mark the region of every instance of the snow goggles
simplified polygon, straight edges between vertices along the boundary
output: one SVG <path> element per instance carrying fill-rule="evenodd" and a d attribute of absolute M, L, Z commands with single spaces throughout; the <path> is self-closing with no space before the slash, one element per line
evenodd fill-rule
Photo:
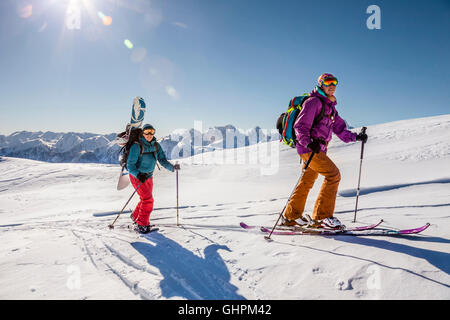
<path fill-rule="evenodd" d="M 322 85 L 326 87 L 328 87 L 332 85 L 337 86 L 338 82 L 339 81 L 335 78 L 327 78 L 322 81 Z"/>
<path fill-rule="evenodd" d="M 155 131 L 153 130 L 151 131 L 147 131 L 143 133 L 143 135 L 148 136 L 154 135 L 155 133 Z"/>

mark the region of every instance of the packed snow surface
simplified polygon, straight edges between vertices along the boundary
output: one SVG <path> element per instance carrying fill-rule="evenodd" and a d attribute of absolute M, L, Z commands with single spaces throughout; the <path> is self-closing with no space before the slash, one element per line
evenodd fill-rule
<path fill-rule="evenodd" d="M 340 169 L 342 178 L 337 199 L 335 216 L 348 226 L 370 224 L 385 219 L 380 227 L 401 229 L 419 227 L 428 222 L 432 225 L 421 234 L 401 237 L 375 236 L 364 237 L 340 236 L 272 236 L 273 242 L 266 241 L 259 229 L 245 230 L 238 225 L 241 221 L 254 225 L 272 227 L 300 175 L 299 157 L 293 149 L 281 146 L 277 141 L 239 148 L 211 152 L 180 160 L 179 183 L 179 226 L 176 225 L 176 175 L 164 169 L 154 171 L 155 208 L 150 221 L 160 229 L 142 237 L 128 229 L 130 211 L 138 202 L 135 196 L 116 223 L 114 231 L 107 228 L 133 192 L 132 186 L 120 191 L 115 190 L 120 171 L 117 165 L 95 164 L 51 163 L 3 157 L 0 162 L 0 299 L 450 299 L 450 115 L 434 117 L 401 121 L 368 127 L 369 142 L 365 146 L 357 222 L 352 224 L 360 161 L 361 142 L 345 144 L 334 137 L 328 153 Z M 319 177 L 309 196 L 305 211 L 310 214 L 322 181 Z"/>

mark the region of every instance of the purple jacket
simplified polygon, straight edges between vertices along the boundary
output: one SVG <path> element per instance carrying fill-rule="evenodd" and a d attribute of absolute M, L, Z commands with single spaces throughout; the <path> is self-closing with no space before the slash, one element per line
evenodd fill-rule
<path fill-rule="evenodd" d="M 296 146 L 298 154 L 302 154 L 312 152 L 307 146 L 314 139 L 321 139 L 327 143 L 325 145 L 321 143 L 321 151 L 326 153 L 328 142 L 331 140 L 333 131 L 344 143 L 355 142 L 357 134 L 353 133 L 346 128 L 346 122 L 339 116 L 335 107 L 337 103 L 336 101 L 333 102 L 325 95 L 321 89 L 316 87 L 311 93 L 311 97 L 304 102 L 303 107 L 294 125 L 295 134 L 298 142 Z M 322 105 L 321 100 L 325 106 L 325 114 L 322 120 L 312 128 L 314 119 L 319 116 L 322 108 Z"/>

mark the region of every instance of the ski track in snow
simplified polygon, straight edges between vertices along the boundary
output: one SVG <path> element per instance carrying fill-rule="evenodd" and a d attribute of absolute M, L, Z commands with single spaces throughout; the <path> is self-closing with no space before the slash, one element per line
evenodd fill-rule
<path fill-rule="evenodd" d="M 255 165 L 224 165 L 182 163 L 180 174 L 180 226 L 176 226 L 176 208 L 174 204 L 174 174 L 163 170 L 155 172 L 155 208 L 150 221 L 161 229 L 142 237 L 126 227 L 130 223 L 129 214 L 138 201 L 134 198 L 116 223 L 115 230 L 107 229 L 131 193 L 130 187 L 120 192 L 114 191 L 119 167 L 90 164 L 51 164 L 21 159 L 3 158 L 0 164 L 3 174 L 0 184 L 1 217 L 0 234 L 2 238 L 0 272 L 0 297 L 7 299 L 255 299 L 450 299 L 450 210 L 449 195 L 449 115 L 368 127 L 369 140 L 364 160 L 357 224 L 370 224 L 382 218 L 384 228 L 412 228 L 430 221 L 431 225 L 423 234 L 400 237 L 303 236 L 273 236 L 273 242 L 266 242 L 258 229 L 244 230 L 238 224 L 243 221 L 251 225 L 272 227 L 278 217 L 299 174 L 298 157 L 291 149 L 281 149 L 279 162 L 284 163 L 276 175 L 263 177 Z M 345 145 L 333 139 L 329 153 L 341 171 L 342 179 L 336 205 L 336 217 L 352 227 L 360 143 Z M 311 191 L 305 211 L 310 214 L 321 183 L 320 177 Z M 398 143 L 408 152 L 392 153 Z M 396 133 L 394 129 L 400 125 L 402 129 Z"/>

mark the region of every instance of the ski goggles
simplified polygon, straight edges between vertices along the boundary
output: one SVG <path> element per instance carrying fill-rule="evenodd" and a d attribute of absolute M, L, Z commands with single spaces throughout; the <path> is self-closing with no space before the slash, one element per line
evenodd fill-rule
<path fill-rule="evenodd" d="M 322 81 L 322 85 L 326 87 L 328 87 L 332 85 L 335 86 L 337 86 L 338 82 L 339 81 L 335 78 L 327 78 Z"/>
<path fill-rule="evenodd" d="M 155 134 L 155 131 L 151 130 L 153 131 L 147 131 L 142 134 L 146 136 L 151 136 Z"/>

